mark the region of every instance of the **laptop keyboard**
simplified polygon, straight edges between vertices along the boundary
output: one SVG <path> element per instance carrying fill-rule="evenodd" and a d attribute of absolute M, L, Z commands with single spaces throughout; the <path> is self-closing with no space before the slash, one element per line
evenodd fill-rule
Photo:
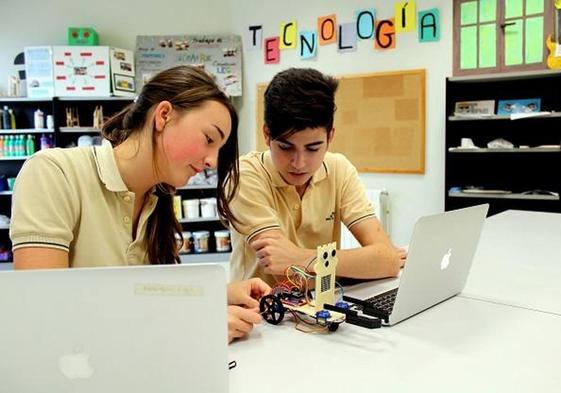
<path fill-rule="evenodd" d="M 366 299 L 365 302 L 370 304 L 371 306 L 385 311 L 389 314 L 391 314 L 395 301 L 397 294 L 398 288 L 388 291 L 370 298 Z"/>

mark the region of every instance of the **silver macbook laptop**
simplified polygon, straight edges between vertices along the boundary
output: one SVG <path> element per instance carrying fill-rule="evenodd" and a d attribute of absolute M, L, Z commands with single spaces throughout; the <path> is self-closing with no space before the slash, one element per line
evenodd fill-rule
<path fill-rule="evenodd" d="M 0 391 L 21 393 L 52 392 L 88 393 L 93 392 L 228 392 L 226 283 L 224 271 L 220 266 L 167 265 L 157 266 L 20 271 L 0 272 Z"/>
<path fill-rule="evenodd" d="M 420 218 L 415 225 L 409 247 L 407 261 L 399 278 L 367 282 L 355 285 L 345 290 L 346 299 L 362 306 L 364 313 L 382 318 L 384 324 L 393 325 L 416 314 L 461 292 L 465 285 L 480 236 L 489 205 L 485 204 Z"/>

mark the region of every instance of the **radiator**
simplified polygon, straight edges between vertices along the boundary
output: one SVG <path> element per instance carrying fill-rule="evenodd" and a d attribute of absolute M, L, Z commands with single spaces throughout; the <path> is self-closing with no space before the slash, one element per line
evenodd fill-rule
<path fill-rule="evenodd" d="M 389 198 L 387 190 L 382 189 L 366 189 L 365 193 L 367 197 L 373 205 L 377 219 L 379 220 L 386 234 L 390 236 Z M 341 224 L 341 241 L 340 248 L 345 249 L 356 248 L 361 246 L 344 224 Z"/>

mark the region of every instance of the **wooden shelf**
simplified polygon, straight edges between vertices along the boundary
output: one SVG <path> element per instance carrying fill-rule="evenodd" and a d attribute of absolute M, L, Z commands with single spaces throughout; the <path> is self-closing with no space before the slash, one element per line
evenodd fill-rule
<path fill-rule="evenodd" d="M 60 127 L 59 130 L 62 133 L 100 133 L 102 129 L 99 129 L 91 127 Z"/>
<path fill-rule="evenodd" d="M 0 102 L 48 102 L 53 101 L 51 97 L 38 98 L 22 97 L 0 97 Z"/>
<path fill-rule="evenodd" d="M 136 97 L 109 96 L 108 96 L 78 96 L 74 97 L 43 97 L 39 98 L 27 97 L 0 97 L 0 102 L 50 102 L 54 100 L 65 101 L 133 101 Z"/>
<path fill-rule="evenodd" d="M 189 219 L 185 218 L 179 220 L 180 223 L 189 223 L 202 222 L 206 222 L 219 221 L 219 220 L 218 216 L 214 217 L 202 217 Z"/>
<path fill-rule="evenodd" d="M 11 262 L 0 262 L 0 271 L 6 271 L 13 270 L 13 263 Z"/>
<path fill-rule="evenodd" d="M 59 102 L 60 101 L 134 101 L 135 97 L 110 96 L 79 96 L 75 97 L 58 97 Z"/>
<path fill-rule="evenodd" d="M 217 187 L 216 183 L 211 185 L 188 185 L 177 188 L 179 190 L 188 190 L 207 189 L 216 189 Z"/>
<path fill-rule="evenodd" d="M 12 156 L 8 157 L 2 156 L 0 157 L 0 161 L 10 161 L 25 160 L 32 156 Z"/>
<path fill-rule="evenodd" d="M 498 120 L 507 120 L 511 121 L 510 115 L 490 115 L 488 116 L 449 116 L 448 119 L 450 121 L 477 121 Z M 561 117 L 561 112 L 555 112 L 550 114 L 544 115 L 533 116 L 512 120 L 513 121 L 517 121 L 534 119 L 543 118 L 557 118 Z"/>
<path fill-rule="evenodd" d="M 450 148 L 447 150 L 451 153 L 471 154 L 486 153 L 519 153 L 550 153 L 561 152 L 561 147 L 553 148 L 544 148 L 537 147 L 533 148 L 514 148 L 510 149 L 502 148 L 479 148 L 475 149 L 461 148 Z"/>
<path fill-rule="evenodd" d="M 0 134 L 7 135 L 32 134 L 31 133 L 43 134 L 41 133 L 47 134 L 54 133 L 54 129 L 38 129 L 32 128 L 30 129 L 15 129 L 5 130 L 7 129 L 0 130 Z"/>
<path fill-rule="evenodd" d="M 555 70 L 540 70 L 536 71 L 525 71 L 521 72 L 499 73 L 466 76 L 454 77 L 449 77 L 448 80 L 452 82 L 461 82 L 465 83 L 487 81 L 503 81 L 525 79 L 530 79 L 547 77 L 556 76 L 561 76 L 561 71 Z"/>
<path fill-rule="evenodd" d="M 524 194 L 517 193 L 503 194 L 491 194 L 483 193 L 479 194 L 475 193 L 451 192 L 448 192 L 448 196 L 456 198 L 468 198 L 491 199 L 503 199 L 526 200 L 560 200 L 560 196 L 550 195 Z"/>
<path fill-rule="evenodd" d="M 182 263 L 199 263 L 222 262 L 227 262 L 230 260 L 231 254 L 230 252 L 219 253 L 213 252 L 215 253 L 205 253 L 195 254 L 197 253 L 180 254 L 180 259 Z"/>

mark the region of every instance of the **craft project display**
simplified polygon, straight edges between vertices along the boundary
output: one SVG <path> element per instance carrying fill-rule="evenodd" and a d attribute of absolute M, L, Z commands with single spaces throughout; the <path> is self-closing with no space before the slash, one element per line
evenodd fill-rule
<path fill-rule="evenodd" d="M 53 47 L 55 95 L 60 97 L 69 96 L 110 96 L 110 88 L 109 47 L 101 46 L 94 47 L 88 46 L 56 46 Z"/>

